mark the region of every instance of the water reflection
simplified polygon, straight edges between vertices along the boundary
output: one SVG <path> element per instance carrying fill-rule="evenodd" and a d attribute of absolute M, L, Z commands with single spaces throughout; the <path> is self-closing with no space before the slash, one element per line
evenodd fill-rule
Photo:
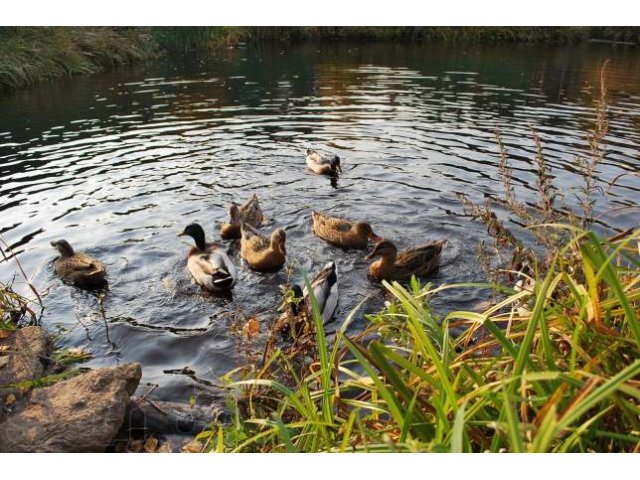
<path fill-rule="evenodd" d="M 378 309 L 384 300 L 382 289 L 364 279 L 367 265 L 361 252 L 340 251 L 317 240 L 311 232 L 310 207 L 338 216 L 370 220 L 381 235 L 395 239 L 400 248 L 443 236 L 451 240 L 435 282 L 481 281 L 475 255 L 477 242 L 487 237 L 484 228 L 463 216 L 455 194 L 464 192 L 477 202 L 495 196 L 499 188 L 494 128 L 500 127 L 515 174 L 516 187 L 526 201 L 535 202 L 536 183 L 532 126 L 540 135 L 552 173 L 567 202 L 572 204 L 583 183 L 573 157 L 587 153 L 584 130 L 594 125 L 593 99 L 602 62 L 609 57 L 607 78 L 611 102 L 607 155 L 596 176 L 611 187 L 598 194 L 596 209 L 599 228 L 636 226 L 640 186 L 638 164 L 640 85 L 640 54 L 636 48 L 585 45 L 578 47 L 443 47 L 378 44 L 331 44 L 284 47 L 263 46 L 224 52 L 222 57 L 180 58 L 52 83 L 0 97 L 0 231 L 41 290 L 47 292 L 43 324 L 61 333 L 61 344 L 92 349 L 96 366 L 135 361 L 143 363 L 145 381 L 160 385 L 152 394 L 168 400 L 181 400 L 246 360 L 234 326 L 244 316 L 258 316 L 262 334 L 278 303 L 278 285 L 288 280 L 286 270 L 263 276 L 240 266 L 238 284 L 231 299 L 200 294 L 185 270 L 187 245 L 174 237 L 188 222 L 200 222 L 216 238 L 218 224 L 226 221 L 228 204 L 258 194 L 268 220 L 266 230 L 286 229 L 290 263 L 312 272 L 334 258 L 341 274 L 340 319 L 366 295 L 366 311 Z M 62 237 L 105 262 L 111 289 L 103 302 L 60 283 L 49 264 L 55 255 L 48 241 Z M 336 181 L 306 172 L 303 152 L 308 147 L 340 153 L 345 173 Z M 447 293 L 437 304 L 464 308 L 482 299 L 467 291 Z M 0 279 L 11 279 L 14 264 L 1 262 Z M 236 244 L 229 252 L 241 266 Z M 351 328 L 360 329 L 367 320 L 360 318 Z"/>

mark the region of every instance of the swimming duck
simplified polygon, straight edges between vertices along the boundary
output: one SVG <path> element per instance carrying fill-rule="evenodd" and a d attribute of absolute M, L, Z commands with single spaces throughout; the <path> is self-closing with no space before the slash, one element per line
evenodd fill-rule
<path fill-rule="evenodd" d="M 196 283 L 207 290 L 216 292 L 229 290 L 235 285 L 237 276 L 235 268 L 227 255 L 219 244 L 211 243 L 206 243 L 204 230 L 199 224 L 194 223 L 187 226 L 179 236 L 189 236 L 194 239 L 196 245 L 190 248 L 188 255 L 187 267 Z"/>
<path fill-rule="evenodd" d="M 325 265 L 321 271 L 313 277 L 310 283 L 323 320 L 323 324 L 328 323 L 332 318 L 336 310 L 339 296 L 338 291 L 338 274 L 335 262 L 331 261 Z M 286 310 L 275 323 L 275 331 L 279 332 L 283 332 L 292 326 L 299 332 L 298 324 L 305 319 L 310 319 L 312 314 L 312 307 L 311 302 L 306 285 L 303 290 L 297 285 L 292 286 L 294 301 L 286 302 L 285 307 Z"/>
<path fill-rule="evenodd" d="M 313 230 L 316 235 L 334 245 L 345 248 L 362 249 L 367 249 L 369 239 L 377 241 L 382 239 L 375 235 L 370 224 L 362 222 L 354 223 L 341 218 L 331 217 L 322 213 L 312 210 Z"/>
<path fill-rule="evenodd" d="M 98 289 L 106 286 L 106 270 L 101 262 L 87 254 L 80 252 L 75 252 L 69 243 L 65 239 L 54 241 L 50 244 L 57 249 L 61 256 L 54 261 L 54 267 L 58 275 L 68 282 L 82 288 L 93 289 Z"/>
<path fill-rule="evenodd" d="M 253 227 L 241 221 L 241 257 L 248 263 L 250 267 L 256 270 L 265 272 L 278 270 L 284 265 L 286 257 L 286 252 L 285 245 L 286 235 L 284 229 L 276 229 L 271 235 L 270 240 L 263 236 Z"/>
<path fill-rule="evenodd" d="M 263 213 L 260 206 L 258 197 L 255 193 L 241 208 L 234 201 L 229 208 L 230 222 L 222 224 L 220 228 L 220 234 L 223 239 L 234 239 L 241 238 L 240 223 L 244 222 L 256 228 L 260 226 L 264 220 Z"/>
<path fill-rule="evenodd" d="M 339 155 L 324 155 L 310 149 L 306 149 L 306 163 L 309 169 L 313 171 L 314 173 L 322 175 L 330 175 L 334 176 L 342 172 Z"/>
<path fill-rule="evenodd" d="M 404 280 L 409 278 L 413 275 L 420 276 L 424 276 L 434 272 L 438 268 L 442 249 L 446 244 L 447 240 L 434 241 L 421 246 L 412 248 L 399 252 L 393 243 L 387 239 L 383 239 L 375 245 L 373 251 L 364 258 L 370 260 L 377 256 L 382 257 L 370 265 L 369 272 L 370 276 L 377 280 Z"/>

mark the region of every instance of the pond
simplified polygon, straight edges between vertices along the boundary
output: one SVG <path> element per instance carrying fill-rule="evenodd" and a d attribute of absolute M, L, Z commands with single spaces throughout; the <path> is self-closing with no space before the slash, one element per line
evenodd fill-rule
<path fill-rule="evenodd" d="M 204 295 L 191 282 L 186 267 L 187 242 L 176 235 L 190 222 L 202 223 L 209 239 L 218 239 L 217 226 L 227 219 L 228 204 L 258 193 L 268 221 L 263 230 L 286 229 L 288 260 L 298 281 L 303 270 L 313 273 L 332 258 L 338 264 L 341 296 L 336 320 L 326 328 L 331 332 L 357 303 L 367 297 L 362 313 L 379 310 L 385 299 L 383 289 L 367 280 L 364 252 L 336 250 L 311 234 L 310 208 L 372 223 L 376 232 L 405 247 L 440 238 L 450 239 L 440 272 L 427 279 L 440 284 L 484 280 L 476 258 L 477 244 L 488 239 L 485 227 L 465 216 L 456 194 L 464 193 L 478 203 L 501 193 L 494 128 L 500 127 L 513 170 L 517 193 L 530 203 L 536 200 L 535 147 L 530 128 L 539 132 L 548 164 L 566 202 L 576 207 L 583 180 L 574 158 L 587 152 L 585 133 L 593 125 L 600 67 L 606 59 L 611 121 L 606 157 L 595 175 L 607 186 L 596 197 L 597 229 L 637 227 L 640 198 L 640 49 L 593 44 L 569 47 L 503 46 L 436 46 L 332 43 L 323 44 L 247 46 L 208 55 L 186 54 L 101 74 L 82 76 L 0 96 L 0 232 L 46 299 L 42 325 L 58 335 L 60 346 L 87 348 L 94 354 L 89 366 L 107 366 L 136 361 L 144 366 L 140 394 L 157 385 L 152 395 L 158 399 L 184 401 L 233 368 L 250 362 L 248 351 L 260 352 L 260 339 L 248 346 L 238 331 L 244 317 L 258 316 L 263 337 L 280 301 L 279 285 L 288 281 L 287 269 L 266 275 L 250 271 L 239 259 L 237 247 L 231 246 L 232 258 L 239 267 L 239 280 L 230 298 Z M 110 288 L 102 306 L 94 295 L 64 285 L 54 274 L 51 262 L 57 255 L 48 242 L 61 238 L 103 260 L 109 273 Z M 340 154 L 344 174 L 335 182 L 305 170 L 304 150 L 309 147 Z M 486 298 L 486 292 L 463 290 L 440 297 L 437 308 L 469 308 Z M 13 260 L 0 263 L 0 280 L 11 281 L 17 269 Z M 361 314 L 350 330 L 361 330 L 367 322 Z"/>

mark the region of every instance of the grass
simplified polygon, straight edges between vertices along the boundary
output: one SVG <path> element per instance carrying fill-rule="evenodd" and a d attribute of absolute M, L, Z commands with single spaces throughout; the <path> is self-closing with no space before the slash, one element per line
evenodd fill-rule
<path fill-rule="evenodd" d="M 156 47 L 145 30 L 125 28 L 95 27 L 0 27 L 0 90 L 20 88 L 40 82 L 73 75 L 98 72 L 121 65 L 137 62 L 149 58 L 155 54 Z"/>
<path fill-rule="evenodd" d="M 480 312 L 456 311 L 438 319 L 429 308 L 429 300 L 445 289 L 482 288 L 472 285 L 421 286 L 414 280 L 409 288 L 396 283 L 384 283 L 393 300 L 383 311 L 370 317 L 371 327 L 361 341 L 344 336 L 347 319 L 331 348 L 325 342 L 320 315 L 315 313 L 317 351 L 311 363 L 287 356 L 286 349 L 275 352 L 258 372 L 232 372 L 229 387 L 235 394 L 228 400 L 236 421 L 229 425 L 219 424 L 199 435 L 207 450 L 275 452 L 366 451 L 471 452 L 632 452 L 640 450 L 640 407 L 640 334 L 637 312 L 640 299 L 640 280 L 638 256 L 639 231 L 617 242 L 611 242 L 578 228 L 544 274 L 534 276 L 529 290 L 510 289 L 504 299 Z M 465 332 L 455 337 L 452 329 Z"/>
<path fill-rule="evenodd" d="M 225 376 L 229 391 L 227 404 L 234 421 L 215 424 L 198 436 L 204 451 L 239 452 L 640 452 L 640 230 L 627 230 L 608 238 L 591 231 L 592 193 L 598 188 L 595 174 L 606 153 L 607 108 L 603 66 L 601 95 L 596 102 L 597 123 L 586 138 L 591 157 L 577 160 L 585 176 L 580 213 L 566 206 L 549 172 L 539 137 L 533 130 L 538 174 L 538 203 L 531 205 L 520 202 L 512 181 L 507 149 L 496 131 L 503 193 L 492 200 L 505 208 L 531 234 L 526 241 L 519 231 L 511 231 L 487 202 L 483 207 L 461 198 L 471 216 L 485 222 L 502 261 L 498 268 L 487 270 L 489 284 L 422 285 L 414 278 L 409 285 L 383 283 L 391 299 L 382 311 L 369 316 L 370 326 L 354 339 L 345 334 L 356 310 L 345 319 L 332 344 L 327 341 L 316 304 L 307 329 L 314 338 L 304 350 L 297 339 L 270 352 L 261 365 L 248 365 Z M 485 288 L 489 285 L 495 290 L 490 303 L 479 311 L 452 311 L 439 318 L 430 308 L 430 301 L 443 290 Z"/>

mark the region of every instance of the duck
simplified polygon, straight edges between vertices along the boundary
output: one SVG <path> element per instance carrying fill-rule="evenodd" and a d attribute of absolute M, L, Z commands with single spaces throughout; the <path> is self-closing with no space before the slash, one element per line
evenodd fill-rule
<path fill-rule="evenodd" d="M 323 155 L 314 150 L 308 149 L 306 151 L 306 163 L 309 169 L 315 173 L 321 175 L 328 175 L 335 176 L 342 172 L 342 171 L 339 155 Z"/>
<path fill-rule="evenodd" d="M 191 223 L 177 236 L 189 236 L 195 241 L 195 245 L 190 248 L 187 259 L 187 267 L 193 278 L 196 284 L 209 291 L 214 292 L 228 291 L 232 289 L 236 282 L 237 278 L 236 269 L 225 252 L 219 244 L 206 242 L 203 228 L 198 223 Z"/>
<path fill-rule="evenodd" d="M 67 240 L 62 239 L 50 242 L 60 255 L 54 262 L 54 267 L 57 274 L 65 281 L 79 287 L 89 289 L 99 289 L 104 287 L 107 283 L 105 266 L 102 263 L 93 257 L 85 253 L 79 252 L 75 252 Z"/>
<path fill-rule="evenodd" d="M 369 275 L 376 280 L 405 280 L 411 278 L 412 275 L 419 276 L 426 276 L 436 271 L 439 266 L 440 258 L 443 247 L 447 244 L 447 240 L 443 240 L 433 241 L 418 247 L 410 248 L 399 252 L 394 244 L 390 241 L 386 239 L 381 239 L 374 247 L 371 253 L 364 258 L 370 260 L 376 257 L 380 257 L 380 259 L 372 263 L 369 268 Z"/>
<path fill-rule="evenodd" d="M 219 229 L 221 237 L 226 240 L 231 239 L 237 239 L 241 238 L 240 224 L 242 221 L 256 228 L 263 224 L 264 218 L 260 205 L 258 197 L 255 193 L 245 204 L 239 207 L 234 201 L 229 208 L 230 222 L 222 224 Z"/>
<path fill-rule="evenodd" d="M 310 283 L 315 298 L 324 324 L 327 324 L 333 317 L 337 308 L 339 295 L 338 286 L 338 272 L 337 267 L 334 261 L 330 261 L 314 276 Z M 293 326 L 297 334 L 301 333 L 300 323 L 306 319 L 312 318 L 312 305 L 307 287 L 302 288 L 298 285 L 294 284 L 292 288 L 292 298 L 285 300 L 280 310 L 285 310 L 275 323 L 275 331 L 282 333 L 288 330 Z"/>
<path fill-rule="evenodd" d="M 369 223 L 361 222 L 354 223 L 341 218 L 332 217 L 314 210 L 312 210 L 313 231 L 317 236 L 338 247 L 356 249 L 367 249 L 369 240 L 376 242 L 382 238 L 376 235 Z"/>
<path fill-rule="evenodd" d="M 270 239 L 260 234 L 255 228 L 248 224 L 241 222 L 241 256 L 248 264 L 252 269 L 263 272 L 277 271 L 284 265 L 286 258 L 286 250 L 285 245 L 286 235 L 284 230 L 279 228 L 272 232 Z"/>

